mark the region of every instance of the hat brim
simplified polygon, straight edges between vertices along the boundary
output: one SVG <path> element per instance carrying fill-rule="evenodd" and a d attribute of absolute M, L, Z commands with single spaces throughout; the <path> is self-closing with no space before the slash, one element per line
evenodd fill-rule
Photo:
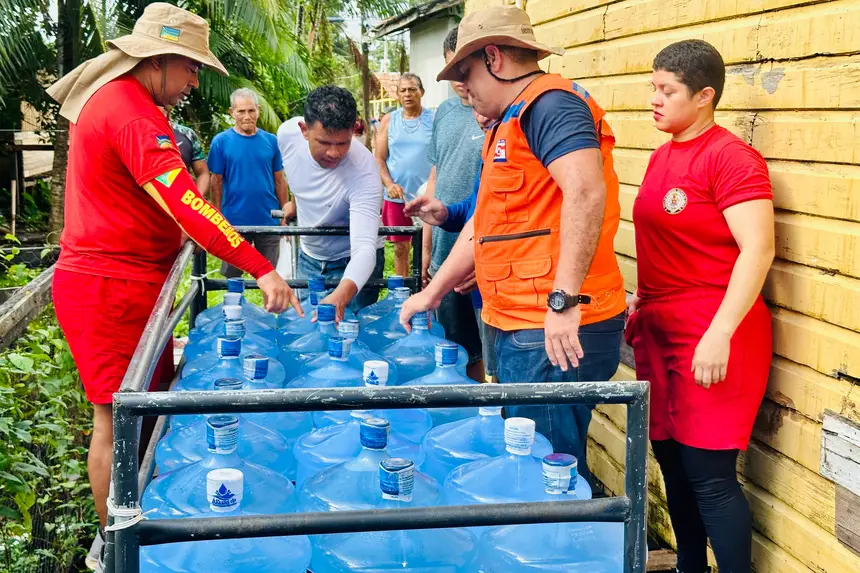
<path fill-rule="evenodd" d="M 560 48 L 554 48 L 538 42 L 528 42 L 505 35 L 491 36 L 481 37 L 458 48 L 451 60 L 436 77 L 437 81 L 462 81 L 463 77 L 458 68 L 458 64 L 474 53 L 490 45 L 518 47 L 538 51 L 538 61 L 542 60 L 551 55 L 563 55 L 564 50 Z"/>
<path fill-rule="evenodd" d="M 205 54 L 180 45 L 173 45 L 167 41 L 135 35 L 127 35 L 105 42 L 110 46 L 120 50 L 130 56 L 137 58 L 144 58 L 162 55 L 178 55 L 187 57 L 217 71 L 220 74 L 225 76 L 229 75 L 226 69 L 209 49 Z"/>

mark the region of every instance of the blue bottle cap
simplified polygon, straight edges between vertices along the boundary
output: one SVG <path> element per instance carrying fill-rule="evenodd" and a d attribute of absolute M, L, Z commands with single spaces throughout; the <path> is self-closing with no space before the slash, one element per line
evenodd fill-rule
<path fill-rule="evenodd" d="M 269 360 L 267 357 L 260 354 L 251 354 L 246 356 L 243 362 L 243 373 L 245 377 L 250 380 L 260 380 L 265 379 L 268 374 L 269 364 Z"/>
<path fill-rule="evenodd" d="M 397 275 L 392 275 L 388 277 L 387 287 L 389 290 L 393 290 L 397 288 L 402 288 L 404 285 L 404 277 Z"/>
<path fill-rule="evenodd" d="M 244 279 L 240 278 L 229 278 L 227 281 L 227 291 L 233 293 L 244 293 L 245 289 L 245 284 Z"/>
<path fill-rule="evenodd" d="M 216 344 L 216 350 L 219 358 L 225 358 L 238 357 L 241 350 L 241 339 L 234 337 L 218 337 Z"/>
<path fill-rule="evenodd" d="M 338 333 L 345 338 L 353 340 L 357 339 L 360 331 L 360 322 L 356 319 L 343 319 L 338 325 Z"/>
<path fill-rule="evenodd" d="M 382 450 L 387 447 L 390 425 L 388 421 L 380 418 L 368 418 L 361 421 L 360 428 L 360 440 L 362 447 L 374 450 Z"/>
<path fill-rule="evenodd" d="M 411 326 L 415 329 L 429 330 L 429 317 L 427 312 L 416 312 L 412 317 L 410 321 Z"/>
<path fill-rule="evenodd" d="M 319 303 L 319 293 L 315 291 L 311 291 L 310 295 L 309 296 L 310 300 L 310 304 L 314 307 L 317 307 Z"/>
<path fill-rule="evenodd" d="M 349 340 L 342 337 L 337 336 L 335 337 L 330 337 L 328 341 L 328 354 L 331 359 L 345 359 L 349 357 Z"/>
<path fill-rule="evenodd" d="M 235 378 L 218 378 L 214 383 L 215 390 L 241 390 L 243 385 L 243 381 Z"/>
<path fill-rule="evenodd" d="M 453 365 L 457 363 L 458 353 L 459 348 L 456 343 L 446 341 L 435 344 L 435 358 L 436 364 L 445 366 L 449 365 Z"/>
<path fill-rule="evenodd" d="M 311 292 L 321 292 L 326 290 L 325 283 L 325 277 L 320 275 L 317 275 L 309 277 L 308 282 L 308 287 Z"/>
<path fill-rule="evenodd" d="M 542 466 L 545 491 L 550 494 L 556 495 L 575 492 L 578 473 L 578 464 L 577 460 L 573 455 L 560 453 L 547 455 L 543 459 Z"/>
<path fill-rule="evenodd" d="M 237 416 L 227 415 L 212 415 L 207 420 L 206 433 L 208 450 L 213 453 L 220 454 L 228 454 L 233 453 L 236 449 L 238 440 L 239 422 Z"/>
<path fill-rule="evenodd" d="M 328 322 L 326 323 L 334 322 L 335 318 L 336 310 L 334 305 L 328 304 L 319 304 L 317 308 L 317 318 L 318 322 Z"/>
<path fill-rule="evenodd" d="M 408 459 L 400 458 L 391 458 L 380 462 L 380 484 L 383 498 L 387 499 L 407 502 L 412 500 L 412 494 L 414 487 L 414 474 L 415 470 L 414 463 Z"/>
<path fill-rule="evenodd" d="M 224 322 L 225 336 L 233 338 L 238 338 L 240 339 L 244 337 L 246 333 L 246 324 L 244 319 L 240 319 L 238 320 L 229 320 Z"/>
<path fill-rule="evenodd" d="M 394 289 L 393 294 L 393 298 L 396 304 L 401 304 L 407 300 L 411 294 L 411 289 L 404 287 L 399 287 Z"/>

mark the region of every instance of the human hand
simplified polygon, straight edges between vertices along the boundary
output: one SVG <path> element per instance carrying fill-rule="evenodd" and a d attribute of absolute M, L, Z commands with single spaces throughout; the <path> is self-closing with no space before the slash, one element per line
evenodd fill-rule
<path fill-rule="evenodd" d="M 465 279 L 459 285 L 454 288 L 454 291 L 462 295 L 468 294 L 475 290 L 477 287 L 476 271 L 472 271 L 470 275 Z"/>
<path fill-rule="evenodd" d="M 404 214 L 409 217 L 418 217 L 425 223 L 434 226 L 438 226 L 444 223 L 448 217 L 448 209 L 441 201 L 435 198 L 429 198 L 425 196 L 420 196 L 406 204 L 404 208 Z"/>
<path fill-rule="evenodd" d="M 392 183 L 386 188 L 390 199 L 404 199 L 404 191 L 402 187 L 396 183 Z"/>
<path fill-rule="evenodd" d="M 431 257 L 426 255 L 422 259 L 422 289 L 427 287 L 429 285 L 431 278 L 429 271 L 430 261 Z"/>
<path fill-rule="evenodd" d="M 730 351 L 730 335 L 709 328 L 701 338 L 695 350 L 690 371 L 694 373 L 696 384 L 708 389 L 712 384 L 716 384 L 725 380 Z"/>
<path fill-rule="evenodd" d="M 411 332 L 411 319 L 416 313 L 437 309 L 440 303 L 428 290 L 423 290 L 407 299 L 402 306 L 400 316 L 400 324 L 404 327 L 407 332 Z"/>
<path fill-rule="evenodd" d="M 290 306 L 296 310 L 300 317 L 304 317 L 304 313 L 297 297 L 292 289 L 276 271 L 274 269 L 257 280 L 257 283 L 264 296 L 265 307 L 267 312 L 276 313 L 281 313 Z"/>
<path fill-rule="evenodd" d="M 558 314 L 551 309 L 547 311 L 544 328 L 545 336 L 545 348 L 551 363 L 566 372 L 570 366 L 575 368 L 579 366 L 579 361 L 584 355 L 578 335 L 578 331 L 581 320 L 581 309 L 578 305 Z"/>
<path fill-rule="evenodd" d="M 340 323 L 344 318 L 346 308 L 352 300 L 352 296 L 347 296 L 347 293 L 342 290 L 337 289 L 324 298 L 320 303 L 323 304 L 330 304 L 335 306 L 336 311 L 335 322 Z"/>
<path fill-rule="evenodd" d="M 290 221 L 296 218 L 296 213 L 297 209 L 294 201 L 291 201 L 283 206 L 282 209 L 284 214 L 280 222 L 281 226 L 287 226 Z"/>
<path fill-rule="evenodd" d="M 641 300 L 638 296 L 638 291 L 631 294 L 628 294 L 626 298 L 627 308 L 627 315 L 628 317 L 638 310 Z"/>

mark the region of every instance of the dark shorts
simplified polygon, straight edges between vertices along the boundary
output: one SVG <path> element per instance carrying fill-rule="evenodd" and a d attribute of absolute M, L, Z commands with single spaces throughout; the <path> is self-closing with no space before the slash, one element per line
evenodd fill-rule
<path fill-rule="evenodd" d="M 452 291 L 444 296 L 439 307 L 436 312 L 438 320 L 445 330 L 446 338 L 461 345 L 467 352 L 469 356 L 469 366 L 483 360 L 483 351 L 479 328 L 475 318 L 475 313 L 470 294 L 462 295 Z"/>
<path fill-rule="evenodd" d="M 403 213 L 404 203 L 400 203 L 384 200 L 382 211 L 382 221 L 384 226 L 413 226 L 413 221 Z M 410 242 L 412 237 L 408 236 L 388 236 L 387 240 L 393 243 L 400 242 Z"/>
<path fill-rule="evenodd" d="M 483 321 L 481 317 L 482 308 L 475 308 L 474 311 L 480 334 L 483 355 L 485 376 L 495 377 L 497 373 L 495 347 L 496 329 Z"/>
<path fill-rule="evenodd" d="M 246 237 L 246 240 L 250 243 L 275 267 L 277 267 L 280 251 L 280 235 L 264 235 L 253 237 Z M 242 276 L 243 272 L 239 269 L 222 261 L 220 269 L 221 274 L 228 278 L 236 278 Z"/>

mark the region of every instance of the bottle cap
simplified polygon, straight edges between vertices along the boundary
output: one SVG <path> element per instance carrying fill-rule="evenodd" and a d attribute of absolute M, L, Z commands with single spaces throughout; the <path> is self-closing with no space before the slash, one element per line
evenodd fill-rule
<path fill-rule="evenodd" d="M 310 304 L 314 307 L 317 307 L 319 303 L 319 293 L 315 291 L 311 291 L 310 295 L 309 296 L 310 300 Z"/>
<path fill-rule="evenodd" d="M 227 292 L 224 296 L 223 303 L 222 312 L 224 307 L 229 306 L 241 305 L 242 293 L 236 292 Z"/>
<path fill-rule="evenodd" d="M 335 321 L 335 316 L 336 310 L 334 305 L 328 304 L 319 304 L 317 308 L 317 316 L 318 322 L 325 322 L 329 323 Z"/>
<path fill-rule="evenodd" d="M 236 337 L 218 337 L 216 344 L 216 350 L 219 358 L 225 358 L 238 357 L 241 350 L 241 339 Z"/>
<path fill-rule="evenodd" d="M 395 304 L 400 305 L 408 299 L 411 294 L 411 289 L 404 287 L 399 287 L 394 289 L 393 293 L 393 297 Z"/>
<path fill-rule="evenodd" d="M 410 323 L 413 329 L 429 330 L 429 316 L 427 312 L 416 312 L 411 318 Z"/>
<path fill-rule="evenodd" d="M 402 288 L 404 285 L 404 277 L 397 275 L 392 275 L 388 277 L 387 286 L 388 290 L 393 290 L 398 288 Z"/>
<path fill-rule="evenodd" d="M 224 322 L 225 334 L 227 337 L 240 338 L 240 339 L 244 337 L 246 333 L 246 324 L 244 319 L 240 319 L 238 320 L 228 320 Z"/>
<path fill-rule="evenodd" d="M 513 417 L 515 418 L 508 418 L 505 422 L 505 438 L 506 450 L 510 453 L 517 455 L 530 455 L 534 441 L 535 431 L 535 422 L 527 418 Z"/>
<path fill-rule="evenodd" d="M 329 338 L 328 343 L 328 354 L 331 359 L 344 360 L 349 357 L 350 341 L 340 336 L 334 336 Z"/>
<path fill-rule="evenodd" d="M 326 290 L 325 283 L 325 277 L 320 275 L 317 275 L 309 277 L 308 282 L 308 287 L 311 292 L 323 292 Z"/>
<path fill-rule="evenodd" d="M 382 450 L 387 447 L 390 425 L 388 421 L 380 418 L 367 418 L 361 421 L 360 430 L 360 440 L 362 447 L 374 450 Z"/>
<path fill-rule="evenodd" d="M 215 380 L 214 384 L 215 390 L 221 391 L 224 390 L 241 390 L 243 385 L 243 381 L 236 378 L 220 378 Z"/>
<path fill-rule="evenodd" d="M 343 319 L 338 325 L 337 329 L 339 334 L 345 338 L 353 340 L 358 338 L 360 327 L 359 321 L 355 319 Z"/>
<path fill-rule="evenodd" d="M 220 454 L 229 454 L 234 452 L 237 447 L 239 427 L 239 421 L 236 416 L 228 415 L 212 415 L 207 420 L 207 430 L 206 434 L 208 450 L 213 453 Z"/>
<path fill-rule="evenodd" d="M 414 479 L 415 467 L 412 461 L 402 458 L 391 458 L 380 462 L 380 485 L 382 492 L 382 497 L 385 499 L 408 502 L 412 501 L 412 494 L 414 487 Z"/>
<path fill-rule="evenodd" d="M 243 497 L 244 474 L 240 470 L 229 468 L 215 469 L 208 472 L 206 477 L 207 499 L 213 512 L 229 512 L 238 509 Z"/>
<path fill-rule="evenodd" d="M 368 410 L 350 410 L 350 416 L 356 419 L 363 420 L 371 418 L 371 412 Z"/>
<path fill-rule="evenodd" d="M 478 412 L 480 416 L 502 416 L 502 407 L 479 407 Z"/>
<path fill-rule="evenodd" d="M 445 366 L 450 365 L 455 365 L 457 362 L 459 348 L 456 343 L 446 341 L 435 344 L 435 358 L 436 364 Z"/>
<path fill-rule="evenodd" d="M 227 291 L 230 293 L 244 293 L 245 289 L 245 284 L 244 279 L 240 278 L 231 278 L 227 280 Z"/>
<path fill-rule="evenodd" d="M 578 462 L 575 456 L 568 454 L 557 453 L 548 455 L 543 458 L 542 466 L 545 490 L 547 494 L 557 495 L 574 492 L 576 487 Z"/>
<path fill-rule="evenodd" d="M 243 362 L 243 372 L 246 379 L 253 380 L 260 380 L 265 379 L 268 374 L 269 364 L 269 360 L 267 357 L 260 354 L 251 354 L 246 356 Z"/>
<path fill-rule="evenodd" d="M 389 373 L 389 365 L 387 362 L 379 360 L 369 360 L 364 362 L 363 375 L 366 386 L 386 386 L 388 381 Z"/>
<path fill-rule="evenodd" d="M 222 308 L 223 315 L 227 321 L 233 321 L 242 319 L 242 308 L 239 304 L 233 305 L 229 305 L 225 304 Z"/>

